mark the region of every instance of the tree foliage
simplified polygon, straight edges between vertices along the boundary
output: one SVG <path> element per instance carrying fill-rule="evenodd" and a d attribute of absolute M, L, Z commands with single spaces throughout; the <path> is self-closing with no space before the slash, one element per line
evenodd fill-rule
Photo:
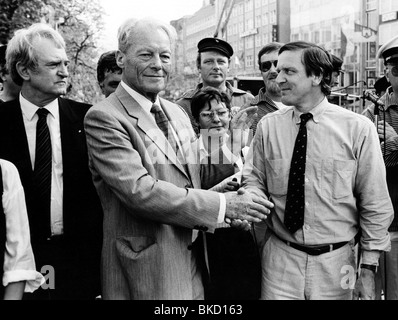
<path fill-rule="evenodd" d="M 104 26 L 103 19 L 104 12 L 98 0 L 71 0 L 67 1 L 49 0 L 1 0 L 0 29 L 0 39 L 2 43 L 7 43 L 9 39 L 13 36 L 15 30 L 28 26 L 36 22 L 43 22 L 51 25 L 60 32 L 65 40 L 67 53 L 70 60 L 69 75 L 70 88 L 68 95 L 69 98 L 90 103 L 95 103 L 100 96 L 96 78 L 96 60 L 99 54 L 97 44 Z"/>

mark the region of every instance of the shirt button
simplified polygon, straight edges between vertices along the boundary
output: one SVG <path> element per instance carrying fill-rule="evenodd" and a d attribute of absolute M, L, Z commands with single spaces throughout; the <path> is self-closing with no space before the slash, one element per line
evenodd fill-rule
<path fill-rule="evenodd" d="M 309 202 L 306 202 L 305 204 L 308 208 L 310 206 Z"/>
<path fill-rule="evenodd" d="M 310 226 L 308 225 L 306 225 L 304 226 L 305 230 L 310 230 Z"/>
<path fill-rule="evenodd" d="M 306 183 L 309 183 L 309 179 L 307 177 L 305 180 Z"/>

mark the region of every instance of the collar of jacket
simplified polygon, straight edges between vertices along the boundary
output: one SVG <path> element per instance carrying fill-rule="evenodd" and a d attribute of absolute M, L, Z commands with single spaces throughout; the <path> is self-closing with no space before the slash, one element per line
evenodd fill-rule
<path fill-rule="evenodd" d="M 251 106 L 257 105 L 261 102 L 264 102 L 271 105 L 276 107 L 275 103 L 274 102 L 271 98 L 269 98 L 265 90 L 265 87 L 264 87 L 260 89 L 258 95 L 252 100 L 250 104 L 253 105 Z"/>

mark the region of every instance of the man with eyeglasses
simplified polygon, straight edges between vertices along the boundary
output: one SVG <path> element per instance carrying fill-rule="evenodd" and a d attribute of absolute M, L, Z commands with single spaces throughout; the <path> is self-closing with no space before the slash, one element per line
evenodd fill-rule
<path fill-rule="evenodd" d="M 228 75 L 231 58 L 234 53 L 233 49 L 229 43 L 221 39 L 215 38 L 204 38 L 198 42 L 198 54 L 196 63 L 201 77 L 202 83 L 198 84 L 196 88 L 187 91 L 176 103 L 183 107 L 189 116 L 193 127 L 196 133 L 199 134 L 199 130 L 191 112 L 191 102 L 194 95 L 203 88 L 212 87 L 226 93 L 230 99 L 232 107 L 241 107 L 249 103 L 254 97 L 252 94 L 234 87 L 230 83 L 226 81 Z"/>
<path fill-rule="evenodd" d="M 387 181 L 389 192 L 394 209 L 394 218 L 388 230 L 391 238 L 391 251 L 381 254 L 380 260 L 380 264 L 376 278 L 376 288 L 380 299 L 383 290 L 385 300 L 398 300 L 398 196 L 398 94 L 398 35 L 390 40 L 378 50 L 377 57 L 384 60 L 385 72 L 385 76 L 391 85 L 379 101 L 384 105 L 379 112 L 379 119 L 377 127 L 387 173 Z M 371 105 L 362 113 L 374 122 L 374 116 L 375 106 Z"/>
<path fill-rule="evenodd" d="M 264 83 L 264 87 L 260 89 L 258 95 L 252 100 L 251 105 L 254 106 L 254 105 L 258 106 L 257 115 L 251 127 L 254 136 L 257 125 L 260 119 L 267 114 L 275 111 L 285 106 L 281 101 L 281 91 L 277 82 L 276 81 L 278 74 L 276 68 L 278 60 L 278 51 L 284 45 L 281 43 L 273 42 L 264 46 L 258 53 L 258 63 Z"/>

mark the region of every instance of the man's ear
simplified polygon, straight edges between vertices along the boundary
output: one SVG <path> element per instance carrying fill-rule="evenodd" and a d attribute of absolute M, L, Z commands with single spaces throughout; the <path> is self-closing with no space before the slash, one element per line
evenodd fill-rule
<path fill-rule="evenodd" d="M 116 62 L 119 67 L 123 69 L 124 69 L 125 60 L 125 56 L 126 56 L 124 53 L 119 50 L 116 53 Z"/>
<path fill-rule="evenodd" d="M 16 69 L 21 78 L 25 81 L 31 80 L 29 79 L 31 78 L 30 73 L 32 72 L 31 69 L 27 68 L 27 67 L 22 65 L 21 62 L 18 62 L 16 65 Z"/>
<path fill-rule="evenodd" d="M 321 82 L 323 78 L 323 74 L 322 74 L 318 76 L 313 75 L 312 78 L 312 82 L 313 86 L 319 86 L 319 85 Z"/>

